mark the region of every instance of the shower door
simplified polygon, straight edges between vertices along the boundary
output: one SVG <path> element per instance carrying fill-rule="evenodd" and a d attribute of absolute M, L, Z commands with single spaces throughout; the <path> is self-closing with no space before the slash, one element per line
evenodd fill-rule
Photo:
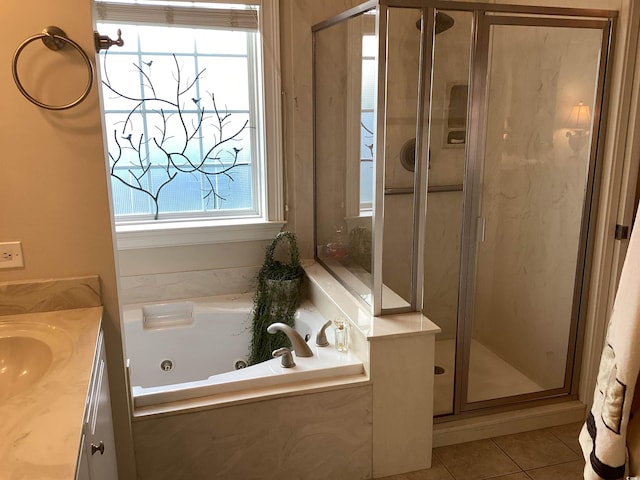
<path fill-rule="evenodd" d="M 457 362 L 461 367 L 457 377 L 457 411 L 462 411 L 571 393 L 579 320 L 582 315 L 588 231 L 595 215 L 590 208 L 597 177 L 596 156 L 610 24 L 608 19 L 596 19 L 480 13 L 478 17 L 476 48 L 474 52 L 467 161 L 461 283 Z"/>

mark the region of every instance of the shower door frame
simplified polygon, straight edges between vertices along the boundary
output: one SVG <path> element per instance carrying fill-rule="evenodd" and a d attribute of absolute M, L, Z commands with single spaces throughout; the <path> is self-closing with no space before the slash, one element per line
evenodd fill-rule
<path fill-rule="evenodd" d="M 592 255 L 595 240 L 592 234 L 596 221 L 595 205 L 597 205 L 601 174 L 604 137 L 612 57 L 618 12 L 613 10 L 483 3 L 445 0 L 369 0 L 357 6 L 312 27 L 313 33 L 373 9 L 377 9 L 376 32 L 378 39 L 378 58 L 375 139 L 375 186 L 373 194 L 372 271 L 372 304 L 367 304 L 340 278 L 336 277 L 359 301 L 376 315 L 421 309 L 424 270 L 423 266 L 427 200 L 426 195 L 428 179 L 427 159 L 430 146 L 432 62 L 435 13 L 439 10 L 470 12 L 473 16 L 471 36 L 471 51 L 465 156 L 463 219 L 461 242 L 458 311 L 455 360 L 454 398 L 452 412 L 439 416 L 442 420 L 452 416 L 479 414 L 478 410 L 519 408 L 522 403 L 533 405 L 562 397 L 577 398 L 580 358 Z M 589 155 L 588 179 L 582 220 L 573 299 L 570 339 L 565 372 L 565 383 L 562 388 L 471 403 L 466 402 L 468 368 L 473 300 L 470 294 L 471 263 L 476 257 L 470 250 L 475 247 L 475 220 L 471 207 L 479 170 L 477 164 L 484 124 L 484 97 L 482 75 L 486 78 L 487 62 L 487 34 L 490 24 L 512 20 L 533 26 L 584 27 L 599 24 L 603 32 L 596 104 Z M 384 309 L 382 303 L 382 246 L 384 218 L 383 179 L 385 165 L 384 130 L 386 81 L 385 65 L 386 59 L 386 17 L 388 8 L 421 9 L 422 16 L 420 77 L 418 86 L 416 152 L 416 210 L 412 253 L 415 263 L 412 274 L 413 289 L 410 309 Z M 317 239 L 317 219 L 314 219 L 314 239 Z"/>
<path fill-rule="evenodd" d="M 582 333 L 585 315 L 593 239 L 589 232 L 595 228 L 596 213 L 592 206 L 597 205 L 602 161 L 598 161 L 604 147 L 604 137 L 607 102 L 607 86 L 611 71 L 610 66 L 617 12 L 611 11 L 562 8 L 509 7 L 505 9 L 495 5 L 485 5 L 481 8 L 474 8 L 472 57 L 470 71 L 470 92 L 468 106 L 468 143 L 466 159 L 464 206 L 461 247 L 461 256 L 453 415 L 477 410 L 543 400 L 555 397 L 577 398 Z M 478 232 L 477 225 L 482 166 L 485 147 L 488 93 L 488 71 L 490 30 L 493 25 L 599 29 L 603 32 L 594 103 L 593 121 L 582 213 L 570 324 L 563 387 L 473 402 L 467 402 L 471 342 L 474 314 L 475 280 L 477 254 L 476 249 Z"/>
<path fill-rule="evenodd" d="M 373 197 L 372 268 L 373 276 L 371 309 L 375 316 L 421 310 L 423 300 L 424 270 L 425 240 L 428 173 L 428 153 L 430 148 L 431 106 L 431 93 L 433 70 L 432 56 L 434 47 L 435 25 L 435 15 L 437 11 L 465 11 L 473 13 L 471 56 L 469 85 L 470 87 L 467 130 L 469 136 L 473 133 L 471 129 L 472 108 L 474 93 L 475 63 L 479 45 L 479 26 L 481 17 L 533 19 L 547 18 L 550 26 L 560 17 L 559 23 L 573 21 L 579 22 L 600 21 L 606 23 L 609 35 L 603 35 L 603 44 L 607 44 L 605 60 L 610 58 L 618 12 L 613 10 L 502 4 L 492 4 L 463 1 L 439 0 L 370 0 L 314 27 L 314 31 L 339 22 L 376 6 L 376 32 L 378 39 L 378 58 L 375 136 L 375 185 Z M 420 68 L 418 86 L 416 149 L 416 170 L 414 178 L 414 228 L 411 252 L 413 257 L 409 306 L 397 308 L 385 308 L 383 301 L 383 258 L 382 245 L 384 233 L 384 181 L 386 160 L 385 149 L 386 127 L 387 72 L 385 68 L 387 57 L 387 16 L 390 8 L 409 8 L 421 10 L 422 24 L 420 46 Z M 592 138 L 590 163 L 597 157 L 595 134 Z M 467 145 L 465 153 L 465 164 L 469 164 L 469 149 Z M 594 110 L 594 125 L 600 121 Z M 456 391 L 461 386 L 456 378 Z M 456 364 L 460 365 L 456 348 Z M 605 97 L 603 88 L 600 98 Z M 465 194 L 465 205 L 469 202 Z"/>

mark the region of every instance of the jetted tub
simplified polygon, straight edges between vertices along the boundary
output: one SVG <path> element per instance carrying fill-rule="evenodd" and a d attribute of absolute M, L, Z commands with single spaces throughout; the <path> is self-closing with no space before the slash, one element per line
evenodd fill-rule
<path fill-rule="evenodd" d="M 327 347 L 316 347 L 315 342 L 316 333 L 326 321 L 311 303 L 303 302 L 296 314 L 296 330 L 307 340 L 315 356 L 306 358 L 294 357 L 297 366 L 290 368 L 281 368 L 281 358 L 274 358 L 260 364 L 243 368 L 247 361 L 251 336 L 251 320 L 252 296 L 246 294 L 209 297 L 158 304 L 138 304 L 124 307 L 123 314 L 125 342 L 130 371 L 130 378 L 135 408 L 220 394 L 338 376 L 362 375 L 364 371 L 362 363 L 353 353 L 338 352 L 333 345 L 333 327 L 327 328 L 327 337 L 331 344 Z"/>

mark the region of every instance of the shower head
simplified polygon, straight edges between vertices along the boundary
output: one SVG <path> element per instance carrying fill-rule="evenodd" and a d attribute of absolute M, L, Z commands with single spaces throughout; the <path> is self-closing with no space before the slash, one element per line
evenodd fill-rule
<path fill-rule="evenodd" d="M 435 27 L 435 35 L 439 34 L 451 28 L 455 23 L 454 19 L 450 16 L 442 12 L 436 12 Z M 416 26 L 419 31 L 421 28 L 421 20 L 417 20 Z"/>

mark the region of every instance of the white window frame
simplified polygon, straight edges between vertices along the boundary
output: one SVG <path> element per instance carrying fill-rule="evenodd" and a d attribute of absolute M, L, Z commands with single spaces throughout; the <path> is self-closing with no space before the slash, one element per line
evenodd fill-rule
<path fill-rule="evenodd" d="M 234 218 L 219 218 L 187 220 L 148 221 L 115 225 L 117 250 L 204 244 L 209 244 L 272 239 L 284 225 L 284 203 L 282 130 L 279 25 L 279 17 L 278 0 L 225 0 L 220 2 L 213 0 L 200 0 L 201 3 L 248 4 L 254 3 L 259 6 L 259 30 L 261 39 L 264 112 L 260 112 L 264 122 L 264 160 L 259 167 L 257 175 L 264 176 L 263 188 L 258 190 L 260 195 L 261 213 L 260 217 Z M 100 13 L 100 4 L 98 3 L 96 21 L 101 22 Z M 148 1 L 145 5 L 151 5 L 154 1 Z M 173 0 L 178 3 L 184 0 Z"/>
<path fill-rule="evenodd" d="M 348 161 L 346 175 L 346 216 L 350 223 L 358 223 L 357 219 L 365 217 L 369 219 L 372 215 L 373 203 L 360 201 L 361 153 L 361 124 L 362 104 L 361 97 L 362 75 L 362 68 L 358 69 L 349 69 L 347 76 L 347 86 L 349 102 L 347 106 L 346 122 L 349 127 L 346 144 L 346 158 L 356 158 L 360 159 L 358 163 Z M 348 22 L 348 65 L 362 64 L 363 57 L 362 48 L 363 35 L 375 35 L 375 17 L 366 14 L 355 18 Z"/>

